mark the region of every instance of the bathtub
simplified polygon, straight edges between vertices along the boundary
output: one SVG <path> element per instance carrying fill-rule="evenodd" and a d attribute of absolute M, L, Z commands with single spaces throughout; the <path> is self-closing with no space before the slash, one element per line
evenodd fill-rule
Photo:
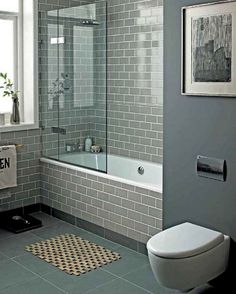
<path fill-rule="evenodd" d="M 130 159 L 130 158 L 113 155 L 107 155 L 107 157 L 105 153 L 98 153 L 77 152 L 73 153 L 68 153 L 60 155 L 60 161 L 56 156 L 54 160 L 46 158 L 42 158 L 40 161 L 54 164 L 63 167 L 72 169 L 101 177 L 104 177 L 113 180 L 132 185 L 142 188 L 162 193 L 162 165 L 136 159 Z"/>

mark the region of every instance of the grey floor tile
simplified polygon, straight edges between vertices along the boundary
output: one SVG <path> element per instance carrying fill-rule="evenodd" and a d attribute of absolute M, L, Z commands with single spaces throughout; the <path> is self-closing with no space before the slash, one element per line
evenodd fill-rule
<path fill-rule="evenodd" d="M 0 294 L 33 294 L 60 294 L 65 293 L 47 282 L 39 278 L 38 278 L 31 281 L 13 286 L 10 287 L 1 291 L 0 290 Z"/>
<path fill-rule="evenodd" d="M 20 256 L 13 259 L 15 261 L 21 265 L 25 267 L 31 271 L 39 275 L 44 275 L 50 272 L 55 271 L 56 267 L 34 255 L 26 252 L 25 254 Z"/>
<path fill-rule="evenodd" d="M 2 229 L 0 229 L 0 240 L 3 239 L 10 237 L 15 236 L 15 234 L 9 231 Z"/>
<path fill-rule="evenodd" d="M 10 258 L 8 258 L 8 257 L 1 253 L 0 254 L 0 262 L 4 261 Z"/>
<path fill-rule="evenodd" d="M 38 219 L 42 221 L 42 225 L 45 227 L 46 226 L 50 226 L 58 224 L 58 223 L 62 222 L 62 221 L 56 218 L 46 214 L 42 212 L 36 212 L 32 214 L 31 215 Z"/>
<path fill-rule="evenodd" d="M 124 279 L 133 283 L 149 291 L 154 294 L 181 294 L 181 292 L 177 290 L 169 289 L 165 288 L 158 284 L 154 277 L 151 269 L 149 265 L 147 265 L 122 277 L 122 279 Z M 203 285 L 188 292 L 188 294 L 213 294 L 219 293 L 209 285 Z"/>
<path fill-rule="evenodd" d="M 80 229 L 72 225 L 68 224 L 64 222 L 61 222 L 55 225 L 39 228 L 32 231 L 32 233 L 39 237 L 43 239 L 47 239 L 50 238 L 63 234 L 74 234 L 82 237 L 88 234 L 89 233 L 84 230 Z"/>
<path fill-rule="evenodd" d="M 5 239 L 0 239 L 0 252 L 1 252 L 11 258 L 19 256 L 25 254 L 25 246 L 36 242 L 40 240 L 41 239 L 32 234 L 27 232 L 28 233 L 24 233 L 17 235 L 12 236 Z"/>
<path fill-rule="evenodd" d="M 37 276 L 35 275 L 29 271 L 21 267 L 21 266 L 10 260 L 5 260 L 7 261 L 2 261 L 0 265 L 0 290 L 23 282 L 29 281 L 35 278 Z"/>
<path fill-rule="evenodd" d="M 141 268 L 148 264 L 148 258 L 144 255 L 135 252 L 108 240 L 47 215 L 42 213 L 34 213 L 33 215 L 43 221 L 44 227 L 17 235 L 7 232 L 3 232 L 4 238 L 0 238 L 0 264 L 3 274 L 0 273 L 0 294 L 31 293 L 37 294 L 41 293 L 45 294 L 50 293 L 55 293 L 82 294 L 92 291 L 91 293 L 130 294 L 137 294 L 150 293 L 141 288 L 142 283 L 138 284 L 135 280 L 132 280 L 132 274 L 119 280 L 118 278 Z M 120 253 L 122 257 L 122 259 L 105 266 L 100 269 L 95 270 L 78 277 L 69 275 L 61 271 L 55 267 L 25 251 L 25 246 L 36 242 L 43 239 L 47 239 L 64 233 L 72 233 L 97 244 Z M 109 287 L 104 286 L 104 293 L 99 287 L 116 280 L 118 281 L 118 286 L 121 287 L 121 291 L 113 288 L 109 293 Z M 13 276 L 11 273 L 14 264 Z M 5 281 L 1 284 L 1 278 Z M 6 263 L 6 267 L 1 265 Z M 112 285 L 112 287 L 116 287 L 116 284 Z M 41 280 L 39 276 L 44 277 Z M 20 272 L 19 276 L 16 271 Z"/>
<path fill-rule="evenodd" d="M 139 269 L 134 271 L 122 277 L 124 279 L 133 283 L 151 292 L 151 293 L 170 294 L 179 293 L 178 291 L 172 290 L 167 289 L 160 286 L 154 277 L 151 269 L 149 265 L 144 266 Z"/>
<path fill-rule="evenodd" d="M 115 249 L 116 252 L 120 253 L 122 258 L 119 260 L 111 264 L 105 266 L 103 269 L 120 277 L 124 276 L 128 273 L 140 268 L 147 264 L 149 264 L 148 257 L 144 255 L 128 249 L 122 246 Z"/>
<path fill-rule="evenodd" d="M 113 250 L 121 246 L 118 244 L 103 238 L 95 234 L 91 233 L 90 233 L 85 236 L 82 237 L 85 238 L 87 240 L 96 244 L 104 247 L 108 249 Z"/>
<path fill-rule="evenodd" d="M 150 293 L 141 288 L 137 287 L 137 286 L 125 281 L 122 279 L 116 279 L 110 283 L 104 284 L 104 285 L 94 289 L 93 290 L 86 293 L 87 294 L 145 294 Z M 162 293 L 157 293 L 160 294 Z"/>
<path fill-rule="evenodd" d="M 110 274 L 99 269 L 97 269 L 85 274 L 84 274 L 80 276 L 75 276 L 67 274 L 59 270 L 55 271 L 44 276 L 44 278 L 52 283 L 70 294 L 81 294 L 95 288 L 96 287 L 103 284 L 115 279 L 116 279 L 116 277 Z"/>

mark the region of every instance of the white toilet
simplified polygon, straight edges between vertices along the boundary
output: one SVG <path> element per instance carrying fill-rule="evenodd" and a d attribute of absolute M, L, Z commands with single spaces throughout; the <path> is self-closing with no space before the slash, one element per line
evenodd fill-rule
<path fill-rule="evenodd" d="M 227 268 L 228 262 L 230 243 L 230 237 L 219 232 L 186 222 L 163 231 L 157 234 L 150 239 L 147 244 L 148 255 L 152 270 L 156 279 L 162 286 L 182 291 L 184 292 L 203 284 L 215 278 L 224 272 Z"/>

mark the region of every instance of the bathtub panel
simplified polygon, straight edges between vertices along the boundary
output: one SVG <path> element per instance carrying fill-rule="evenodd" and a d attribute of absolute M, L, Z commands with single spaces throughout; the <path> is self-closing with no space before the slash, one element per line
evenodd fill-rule
<path fill-rule="evenodd" d="M 161 231 L 162 227 L 162 209 L 160 208 L 162 200 L 162 196 L 160 192 L 146 189 L 123 183 L 118 180 L 116 182 L 114 179 L 104 178 L 106 175 L 102 174 L 102 176 L 98 173 L 92 177 L 88 170 L 83 170 L 75 171 L 73 168 L 58 166 L 59 163 L 52 164 L 52 160 L 48 163 L 42 160 L 42 173 L 44 174 L 41 185 L 42 193 L 42 203 L 81 218 L 86 221 L 93 223 L 140 242 L 145 243 L 155 233 Z M 67 186 L 70 193 L 63 193 L 62 188 L 54 192 L 56 187 L 61 178 L 68 179 Z M 55 171 L 60 171 L 60 173 L 54 172 Z"/>

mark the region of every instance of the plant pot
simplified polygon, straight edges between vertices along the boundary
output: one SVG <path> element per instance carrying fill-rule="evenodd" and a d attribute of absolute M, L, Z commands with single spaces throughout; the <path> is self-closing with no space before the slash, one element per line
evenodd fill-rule
<path fill-rule="evenodd" d="M 13 99 L 13 104 L 11 118 L 11 124 L 20 124 L 20 116 L 19 107 L 19 103 L 18 99 Z"/>

